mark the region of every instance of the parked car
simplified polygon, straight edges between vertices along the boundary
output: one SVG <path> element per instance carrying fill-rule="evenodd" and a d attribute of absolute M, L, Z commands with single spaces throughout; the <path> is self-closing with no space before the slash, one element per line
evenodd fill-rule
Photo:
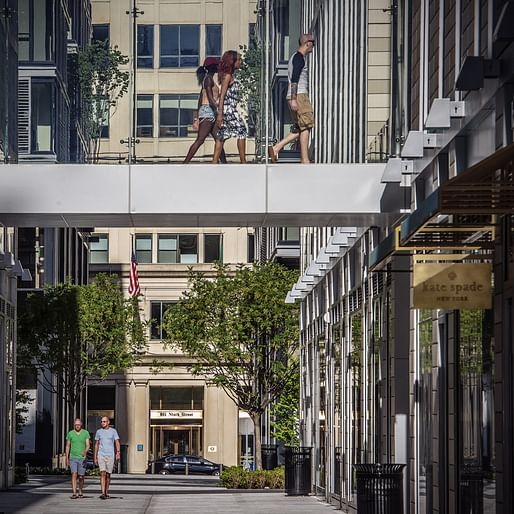
<path fill-rule="evenodd" d="M 93 469 L 97 467 L 98 466 L 94 464 L 93 454 L 93 450 L 94 449 L 90 448 L 87 453 L 83 464 L 86 470 L 87 469 Z"/>
<path fill-rule="evenodd" d="M 187 472 L 191 474 L 195 474 L 220 475 L 220 465 L 198 456 L 181 454 L 171 455 L 172 454 L 161 457 L 161 458 L 149 463 L 147 473 L 152 473 L 152 463 L 153 465 L 153 473 L 160 474 L 170 474 L 175 473 L 186 474 L 186 463 L 188 468 Z"/>

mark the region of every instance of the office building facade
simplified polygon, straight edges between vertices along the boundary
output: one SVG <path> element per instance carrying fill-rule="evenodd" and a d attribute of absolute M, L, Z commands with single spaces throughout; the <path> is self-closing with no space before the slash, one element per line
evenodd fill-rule
<path fill-rule="evenodd" d="M 302 394 L 302 443 L 313 448 L 313 490 L 349 512 L 355 512 L 357 499 L 355 463 L 404 463 L 404 508 L 410 513 L 508 513 L 514 508 L 511 487 L 514 457 L 511 440 L 512 401 L 511 260 L 511 206 L 507 199 L 512 177 L 512 97 L 513 57 L 512 6 L 510 2 L 400 2 L 387 8 L 391 23 L 390 53 L 397 56 L 397 70 L 391 62 L 390 113 L 386 131 L 379 131 L 380 138 L 370 142 L 368 160 L 387 160 L 383 181 L 402 193 L 396 199 L 397 221 L 383 226 L 358 228 L 353 234 L 317 228 L 302 240 L 302 271 L 312 284 L 301 292 Z M 472 266 L 476 289 L 482 265 L 493 269 L 494 291 L 490 294 L 491 276 L 483 278 L 484 295 L 446 293 L 467 267 Z M 435 265 L 448 270 L 438 281 L 441 292 L 430 300 L 430 280 L 418 273 Z M 326 257 L 319 249 L 335 248 L 341 250 Z"/>
<path fill-rule="evenodd" d="M 84 0 L 63 1 L 53 0 L 20 0 L 17 4 L 18 57 L 17 78 L 17 101 L 11 103 L 17 107 L 17 137 L 18 161 L 33 164 L 82 162 L 86 160 L 87 148 L 80 111 L 80 94 L 77 82 L 77 53 L 89 43 L 91 36 L 91 2 Z M 26 272 L 16 280 L 18 305 L 22 303 L 28 294 L 42 291 L 45 286 L 71 281 L 76 284 L 86 283 L 88 278 L 88 229 L 40 227 L 19 227 L 13 235 L 17 258 Z M 24 406 L 28 409 L 27 422 L 16 438 L 16 460 L 23 465 L 28 462 L 35 465 L 47 466 L 59 464 L 55 457 L 64 451 L 65 435 L 69 429 L 70 419 L 82 412 L 70 413 L 61 391 L 49 392 L 34 373 L 24 369 L 17 369 L 17 389 L 26 393 L 32 399 Z"/>
<path fill-rule="evenodd" d="M 99 272 L 109 272 L 119 274 L 124 292 L 128 290 L 131 248 L 135 250 L 141 294 L 140 305 L 144 319 L 151 320 L 148 335 L 148 349 L 140 364 L 121 376 L 111 376 L 100 384 L 91 382 L 88 388 L 88 428 L 96 430 L 100 416 L 107 415 L 112 419 L 124 444 L 128 444 L 128 472 L 144 472 L 149 461 L 170 454 L 184 453 L 203 456 L 210 460 L 228 465 L 240 464 L 240 453 L 247 453 L 250 440 L 249 459 L 253 456 L 252 428 L 248 424 L 249 419 L 245 413 L 239 412 L 237 407 L 222 390 L 211 386 L 205 378 L 191 375 L 188 366 L 191 362 L 180 352 L 162 344 L 166 337 L 162 324 L 167 308 L 179 300 L 188 287 L 189 270 L 214 277 L 213 263 L 217 261 L 232 265 L 248 262 L 250 234 L 246 229 L 136 229 L 98 229 L 91 247 L 90 271 L 93 275 Z"/>

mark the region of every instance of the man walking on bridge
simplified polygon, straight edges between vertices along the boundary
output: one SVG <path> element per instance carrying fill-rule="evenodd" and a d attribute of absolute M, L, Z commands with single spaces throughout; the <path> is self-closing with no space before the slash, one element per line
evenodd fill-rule
<path fill-rule="evenodd" d="M 315 40 L 311 34 L 302 34 L 299 40 L 299 48 L 290 59 L 288 65 L 288 75 L 289 85 L 287 94 L 287 98 L 294 123 L 293 130 L 283 139 L 275 145 L 268 147 L 268 154 L 272 162 L 278 161 L 278 154 L 283 147 L 299 138 L 300 142 L 301 161 L 304 165 L 310 163 L 308 152 L 308 148 L 310 131 L 314 126 L 314 120 L 313 109 L 308 95 L 309 91 L 309 84 L 308 69 L 305 58 L 309 54 L 313 51 Z"/>

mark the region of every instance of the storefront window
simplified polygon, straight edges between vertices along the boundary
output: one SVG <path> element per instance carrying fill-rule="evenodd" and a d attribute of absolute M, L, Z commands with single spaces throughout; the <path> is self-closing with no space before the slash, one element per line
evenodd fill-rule
<path fill-rule="evenodd" d="M 352 465 L 362 463 L 362 450 L 361 446 L 362 436 L 362 414 L 361 410 L 362 400 L 362 351 L 363 347 L 362 316 L 362 312 L 357 312 L 351 316 L 351 330 L 350 339 L 351 343 L 350 352 L 351 396 L 351 431 L 350 436 L 351 444 L 350 453 L 351 457 L 352 473 L 354 473 Z M 356 482 L 354 474 L 351 481 L 351 491 L 356 492 Z"/>
<path fill-rule="evenodd" d="M 432 452 L 432 409 L 431 405 L 432 389 L 432 355 L 433 333 L 432 310 L 424 309 L 419 311 L 418 331 L 419 357 L 419 376 L 418 380 L 419 386 L 418 425 L 418 470 L 419 510 L 419 514 L 428 514 L 432 512 L 432 463 L 433 459 Z"/>
<path fill-rule="evenodd" d="M 461 310 L 459 317 L 459 354 L 458 379 L 459 389 L 458 393 L 459 405 L 459 478 L 460 486 L 459 513 L 464 514 L 471 512 L 478 514 L 494 514 L 496 492 L 494 427 L 493 423 L 494 409 L 493 381 L 494 377 L 494 340 L 492 335 L 493 325 L 492 311 L 472 310 Z"/>

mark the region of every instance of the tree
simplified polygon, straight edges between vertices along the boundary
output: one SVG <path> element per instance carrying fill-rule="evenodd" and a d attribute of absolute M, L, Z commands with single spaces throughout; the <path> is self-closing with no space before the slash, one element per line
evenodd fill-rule
<path fill-rule="evenodd" d="M 79 52 L 78 57 L 78 81 L 80 90 L 82 119 L 87 138 L 90 143 L 90 152 L 93 162 L 98 162 L 102 131 L 116 110 L 118 100 L 128 91 L 129 81 L 129 71 L 121 71 L 120 67 L 129 63 L 129 58 L 120 52 L 117 47 L 110 47 L 108 42 L 96 41 Z"/>
<path fill-rule="evenodd" d="M 20 390 L 17 389 L 15 399 L 15 429 L 17 434 L 20 434 L 27 421 L 27 415 L 29 411 L 29 406 L 33 401 L 28 391 Z"/>
<path fill-rule="evenodd" d="M 262 69 L 262 47 L 253 39 L 248 47 L 245 45 L 240 45 L 241 55 L 242 55 L 241 66 L 238 72 L 238 80 L 240 88 L 241 101 L 243 105 L 246 105 L 247 111 L 247 118 L 250 134 L 254 133 L 260 121 L 259 117 L 261 113 Z"/>
<path fill-rule="evenodd" d="M 297 446 L 299 443 L 299 435 L 300 379 L 299 366 L 296 373 L 291 375 L 282 392 L 278 398 L 272 405 L 271 410 L 272 418 L 271 423 L 272 435 L 279 441 L 288 446 Z"/>
<path fill-rule="evenodd" d="M 205 376 L 209 383 L 221 387 L 240 409 L 249 413 L 254 425 L 256 460 L 257 469 L 261 469 L 261 416 L 272 402 L 280 396 L 291 379 L 297 376 L 298 366 L 297 354 L 299 342 L 298 307 L 284 302 L 287 293 L 297 278 L 297 273 L 279 265 L 268 263 L 251 267 L 240 266 L 232 273 L 226 265 L 216 264 L 216 277 L 212 280 L 202 274 L 191 271 L 189 278 L 190 288 L 183 296 L 181 300 L 167 311 L 164 322 L 167 338 L 165 344 L 177 347 L 193 361 L 190 367 L 193 374 Z"/>
<path fill-rule="evenodd" d="M 135 365 L 146 346 L 145 331 L 136 327 L 140 322 L 132 300 L 125 299 L 115 276 L 99 274 L 93 283 L 81 286 L 73 285 L 69 283 L 46 287 L 42 293 L 33 293 L 20 305 L 18 323 L 18 366 L 23 367 L 32 367 L 36 369 L 38 382 L 47 390 L 58 395 L 68 404 L 70 418 L 78 414 L 77 404 L 89 378 L 103 379 L 109 374 L 127 369 Z"/>

